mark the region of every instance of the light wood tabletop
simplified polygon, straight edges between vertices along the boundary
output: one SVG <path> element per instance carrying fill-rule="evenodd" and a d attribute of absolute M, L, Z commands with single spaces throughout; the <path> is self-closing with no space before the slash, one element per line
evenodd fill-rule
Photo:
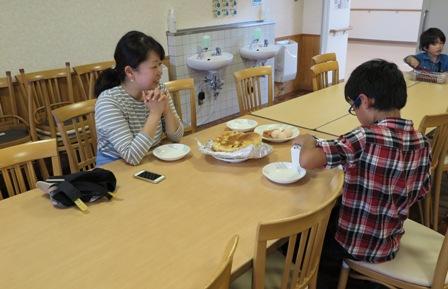
<path fill-rule="evenodd" d="M 182 138 L 182 143 L 191 146 L 191 153 L 183 159 L 172 162 L 161 161 L 149 154 L 140 166 L 129 166 L 120 160 L 103 166 L 113 171 L 117 179 L 116 199 L 89 204 L 89 213 L 83 213 L 75 208 L 55 209 L 46 195 L 38 190 L 33 190 L 0 202 L 0 266 L 2 273 L 0 288 L 47 288 L 93 288 L 97 289 L 108 288 L 202 288 L 214 273 L 221 259 L 226 243 L 233 234 L 240 234 L 240 240 L 235 255 L 233 269 L 234 276 L 240 273 L 251 261 L 254 251 L 256 229 L 259 222 L 282 218 L 305 212 L 320 205 L 328 196 L 328 185 L 337 174 L 335 170 L 309 170 L 304 178 L 293 184 L 281 185 L 270 182 L 261 174 L 262 167 L 270 162 L 290 160 L 290 143 L 272 144 L 274 152 L 265 158 L 238 163 L 226 163 L 201 154 L 197 149 L 196 138 L 203 141 L 218 135 L 226 128 L 222 124 Z M 143 168 L 167 176 L 160 184 L 153 184 L 133 178 L 133 174 Z M 251 116 L 246 116 L 264 124 L 271 121 Z M 328 138 L 332 136 L 314 132 L 317 137 Z M 302 129 L 302 133 L 310 132 Z"/>
<path fill-rule="evenodd" d="M 448 84 L 439 84 L 420 82 L 419 83 L 408 88 L 408 96 L 406 106 L 402 109 L 401 114 L 402 117 L 413 121 L 415 130 L 419 127 L 421 121 L 425 115 L 439 114 L 447 111 L 448 107 Z M 359 122 L 355 116 L 347 114 L 343 117 L 317 128 L 318 131 L 338 136 L 348 132 L 359 126 Z"/>
<path fill-rule="evenodd" d="M 257 116 L 313 130 L 326 124 L 337 120 L 348 114 L 348 109 L 350 105 L 345 101 L 344 94 L 345 83 L 339 83 L 339 84 L 304 95 L 275 105 L 252 112 L 251 114 Z M 409 74 L 405 73 L 405 78 L 408 89 L 420 82 L 411 80 Z"/>

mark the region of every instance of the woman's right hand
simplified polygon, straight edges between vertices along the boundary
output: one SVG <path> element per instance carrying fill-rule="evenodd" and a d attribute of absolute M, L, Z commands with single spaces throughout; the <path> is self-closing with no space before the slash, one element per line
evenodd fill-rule
<path fill-rule="evenodd" d="M 143 99 L 145 104 L 150 111 L 151 115 L 153 113 L 159 115 L 160 117 L 163 113 L 166 107 L 167 103 L 167 99 L 166 95 L 162 94 L 158 88 L 154 89 L 156 90 L 147 90 L 142 92 L 143 96 Z"/>

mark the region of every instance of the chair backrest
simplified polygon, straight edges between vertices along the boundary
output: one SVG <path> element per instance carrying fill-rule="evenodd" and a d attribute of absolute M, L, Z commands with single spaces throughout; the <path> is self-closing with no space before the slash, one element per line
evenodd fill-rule
<path fill-rule="evenodd" d="M 313 64 L 315 64 L 324 63 L 330 61 L 337 61 L 336 54 L 337 53 L 324 53 L 326 54 L 321 54 L 313 56 L 312 58 Z"/>
<path fill-rule="evenodd" d="M 194 81 L 193 77 L 186 79 L 182 79 L 166 82 L 165 85 L 172 97 L 178 115 L 182 118 L 182 99 L 181 101 L 182 95 L 180 95 L 184 92 L 188 93 L 189 97 L 190 107 L 190 126 L 184 130 L 187 131 L 195 132 L 197 128 L 196 107 L 196 95 Z"/>
<path fill-rule="evenodd" d="M 56 139 L 48 139 L 46 140 L 25 143 L 1 149 L 0 150 L 0 164 L 1 174 L 5 183 L 8 196 L 13 196 L 34 188 L 37 181 L 36 173 L 33 166 L 33 160 L 41 160 L 45 158 L 51 158 L 51 160 L 53 171 L 53 175 L 61 175 L 61 168 L 58 153 Z M 2 194 L 0 193 L 0 199 Z"/>
<path fill-rule="evenodd" d="M 430 115 L 426 115 L 420 123 L 418 131 L 425 135 L 429 129 L 435 129 L 432 142 L 432 170 L 440 162 L 442 165 L 448 148 L 448 113 L 442 113 L 444 114 Z"/>
<path fill-rule="evenodd" d="M 341 191 L 344 180 L 343 171 L 337 170 L 332 180 L 328 189 L 330 193 L 327 201 L 313 211 L 304 213 L 296 216 L 280 220 L 259 224 L 258 228 L 256 249 L 254 262 L 253 289 L 260 289 L 264 288 L 266 264 L 267 242 L 271 240 L 276 240 L 282 238 L 288 238 L 289 242 L 282 277 L 281 284 L 275 284 L 281 288 L 306 288 L 312 282 L 316 280 L 317 276 L 321 252 L 327 225 L 331 211 Z M 296 241 L 299 241 L 299 245 L 295 254 Z"/>
<path fill-rule="evenodd" d="M 327 61 L 327 62 L 316 64 L 311 67 L 312 77 L 313 91 L 316 91 L 322 89 L 331 85 L 336 85 L 339 81 L 339 66 L 337 61 Z M 332 80 L 330 84 L 328 75 L 330 71 L 332 74 Z"/>
<path fill-rule="evenodd" d="M 105 70 L 109 68 L 113 68 L 115 65 L 115 61 L 107 61 L 101 62 L 96 63 L 77 66 L 73 67 L 74 72 L 75 72 L 80 95 L 81 96 L 80 100 L 86 100 L 95 98 L 94 89 L 95 83 L 101 73 Z"/>
<path fill-rule="evenodd" d="M 96 158 L 97 140 L 94 113 L 95 111 L 96 98 L 67 105 L 56 109 L 52 111 L 54 117 L 60 134 L 62 138 L 69 161 L 70 169 L 71 173 L 73 173 L 94 168 L 96 163 Z"/>
<path fill-rule="evenodd" d="M 6 136 L 0 140 L 0 148 L 1 148 L 29 141 L 30 140 L 28 122 L 18 115 L 17 107 L 16 98 L 13 86 L 11 72 L 7 70 L 5 78 L 0 78 L 0 89 L 4 89 L 7 88 L 8 94 L 0 96 L 0 132 L 15 131 L 14 135 L 11 137 Z M 23 135 L 20 133 L 21 131 Z"/>
<path fill-rule="evenodd" d="M 204 289 L 228 289 L 230 284 L 231 269 L 232 265 L 233 257 L 239 239 L 239 235 L 234 235 L 229 241 L 227 245 L 220 265 L 212 280 Z"/>
<path fill-rule="evenodd" d="M 432 141 L 432 160 L 431 169 L 433 173 L 433 201 L 431 196 L 428 196 L 425 200 L 424 225 L 433 227 L 436 231 L 438 228 L 439 210 L 442 175 L 444 168 L 444 163 L 448 150 L 448 113 L 442 113 L 444 114 L 431 115 L 427 115 L 421 120 L 418 131 L 425 135 L 429 129 L 435 129 Z M 433 208 L 431 209 L 431 204 Z"/>
<path fill-rule="evenodd" d="M 30 129 L 31 135 L 33 140 L 38 140 L 38 129 L 41 134 L 54 138 L 56 137 L 56 126 L 51 114 L 51 110 L 74 102 L 73 95 L 73 88 L 72 84 L 70 64 L 67 61 L 65 68 L 29 73 L 25 73 L 23 69 L 20 69 L 20 75 L 16 76 L 26 92 L 28 103 L 28 109 Z"/>
<path fill-rule="evenodd" d="M 243 115 L 247 113 L 262 108 L 262 102 L 261 95 L 262 97 L 261 83 L 260 78 L 267 76 L 268 78 L 268 106 L 272 105 L 273 101 L 272 66 L 261 66 L 257 67 L 249 68 L 234 72 L 235 81 L 240 111 L 240 115 Z"/>

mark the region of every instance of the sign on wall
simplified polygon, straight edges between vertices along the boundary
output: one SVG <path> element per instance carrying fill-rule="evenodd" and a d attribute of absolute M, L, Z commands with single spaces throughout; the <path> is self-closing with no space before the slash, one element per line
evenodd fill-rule
<path fill-rule="evenodd" d="M 215 17 L 218 17 L 233 16 L 237 15 L 237 0 L 213 0 L 213 13 Z"/>

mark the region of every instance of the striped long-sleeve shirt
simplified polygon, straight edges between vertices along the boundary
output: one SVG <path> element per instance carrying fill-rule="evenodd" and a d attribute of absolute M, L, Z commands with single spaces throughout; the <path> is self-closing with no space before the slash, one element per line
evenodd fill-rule
<path fill-rule="evenodd" d="M 143 102 L 136 100 L 125 91 L 121 85 L 103 91 L 98 98 L 96 103 L 95 112 L 96 128 L 98 140 L 97 152 L 113 158 L 122 158 L 128 163 L 134 165 L 139 164 L 150 148 L 156 145 L 160 142 L 163 132 L 165 132 L 165 127 L 163 115 L 157 127 L 155 136 L 152 138 L 141 131 L 144 126 L 150 112 Z M 184 129 L 181 121 L 179 121 L 179 129 L 173 134 L 167 133 L 167 138 L 174 142 L 178 142 L 183 135 Z M 171 110 L 178 119 L 180 119 L 176 111 L 171 97 L 169 97 L 169 105 Z"/>

